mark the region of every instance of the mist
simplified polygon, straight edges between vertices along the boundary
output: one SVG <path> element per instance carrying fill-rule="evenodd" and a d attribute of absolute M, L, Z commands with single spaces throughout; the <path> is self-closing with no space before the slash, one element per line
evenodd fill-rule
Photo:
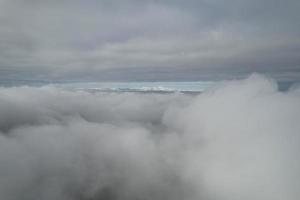
<path fill-rule="evenodd" d="M 277 81 L 255 74 L 243 80 L 225 81 L 196 96 L 179 93 L 164 94 L 115 93 L 75 91 L 63 90 L 52 86 L 36 87 L 14 87 L 0 88 L 0 199 L 7 200 L 129 200 L 135 199 L 140 200 L 272 200 L 298 200 L 300 196 L 300 162 L 298 156 L 300 148 L 300 89 L 296 86 L 285 92 L 278 91 Z"/>

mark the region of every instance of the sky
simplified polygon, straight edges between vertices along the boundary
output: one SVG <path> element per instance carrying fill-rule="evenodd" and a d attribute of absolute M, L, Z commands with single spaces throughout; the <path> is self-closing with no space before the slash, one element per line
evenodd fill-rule
<path fill-rule="evenodd" d="M 0 80 L 49 80 L 140 81 L 158 80 L 162 81 L 223 79 L 240 77 L 253 72 L 266 73 L 280 80 L 297 80 L 300 76 L 300 0 L 294 0 L 155 0 L 33 0 L 0 0 Z"/>

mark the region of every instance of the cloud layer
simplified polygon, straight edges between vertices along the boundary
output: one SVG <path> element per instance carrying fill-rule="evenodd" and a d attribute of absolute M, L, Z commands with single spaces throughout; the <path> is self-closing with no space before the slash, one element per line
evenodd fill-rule
<path fill-rule="evenodd" d="M 36 88 L 26 87 L 0 88 L 0 199 L 13 200 L 53 200 L 129 199 L 194 200 L 203 199 L 226 200 L 254 199 L 261 200 L 297 200 L 300 196 L 299 189 L 300 163 L 298 159 L 300 120 L 300 90 L 296 87 L 284 93 L 278 91 L 274 81 L 258 75 L 254 75 L 245 80 L 225 82 L 197 96 L 173 94 L 96 93 L 66 91 L 50 87 Z"/>
<path fill-rule="evenodd" d="M 29 79 L 101 79 L 125 80 L 137 78 L 135 73 L 137 69 L 141 70 L 140 76 L 148 78 L 149 70 L 161 75 L 157 79 L 167 79 L 160 71 L 167 71 L 168 73 L 185 72 L 187 77 L 206 72 L 212 73 L 219 69 L 225 69 L 230 72 L 239 71 L 245 72 L 270 70 L 275 71 L 284 69 L 290 71 L 296 68 L 299 76 L 300 18 L 299 12 L 300 6 L 299 0 L 289 0 L 285 1 L 271 0 L 216 1 L 212 0 L 162 1 L 143 0 L 139 1 L 131 0 L 121 1 L 117 0 L 109 1 L 104 0 L 98 1 L 53 1 L 45 0 L 41 1 L 1 0 L 0 5 L 0 67 L 2 78 Z M 175 74 L 173 79 L 179 78 Z M 116 74 L 122 70 L 121 75 Z M 188 74 L 187 70 L 193 71 Z"/>

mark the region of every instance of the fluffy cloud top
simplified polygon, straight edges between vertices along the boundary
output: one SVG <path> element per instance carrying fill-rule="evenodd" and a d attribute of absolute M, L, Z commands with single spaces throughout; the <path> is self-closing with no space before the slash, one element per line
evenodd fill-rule
<path fill-rule="evenodd" d="M 73 92 L 50 87 L 36 88 L 27 87 L 7 88 L 0 88 L 0 199 L 11 200 L 64 200 L 129 199 L 194 200 L 203 199 L 226 200 L 254 199 L 261 200 L 299 200 L 300 161 L 297 157 L 299 151 L 300 109 L 300 90 L 296 87 L 286 92 L 279 92 L 274 81 L 258 75 L 254 75 L 245 80 L 225 82 L 208 91 L 196 96 L 180 94 L 171 94 L 101 93 Z"/>

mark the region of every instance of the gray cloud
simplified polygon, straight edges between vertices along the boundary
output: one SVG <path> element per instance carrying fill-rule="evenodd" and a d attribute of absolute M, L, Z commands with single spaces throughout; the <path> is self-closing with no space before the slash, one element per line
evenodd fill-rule
<path fill-rule="evenodd" d="M 30 87 L 0 88 L 0 198 L 8 200 L 48 200 L 56 199 L 60 200 L 123 199 L 177 199 L 196 200 L 200 199 L 231 200 L 249 199 L 266 200 L 299 200 L 299 161 L 297 157 L 299 146 L 300 92 L 297 86 L 286 92 L 278 92 L 274 81 L 258 75 L 254 75 L 245 80 L 225 82 L 197 96 L 176 94 L 98 93 L 68 91 L 50 87 L 34 88 Z"/>
<path fill-rule="evenodd" d="M 131 69 L 135 68 L 156 70 L 167 69 L 174 72 L 178 69 L 229 69 L 233 68 L 242 70 L 246 68 L 256 71 L 262 68 L 267 68 L 275 71 L 279 68 L 286 68 L 286 72 L 293 68 L 299 68 L 299 40 L 300 28 L 298 11 L 300 7 L 299 2 L 295 0 L 281 1 L 272 1 L 268 0 L 260 1 L 213 1 L 136 1 L 132 0 L 124 1 L 43 1 L 2 0 L 0 11 L 0 53 L 0 69 L 4 77 L 13 77 L 17 72 L 30 71 L 31 75 L 26 77 L 41 79 L 93 77 L 97 79 L 97 73 L 101 79 L 101 73 L 108 70 L 114 73 L 121 69 L 127 69 L 134 73 Z"/>

